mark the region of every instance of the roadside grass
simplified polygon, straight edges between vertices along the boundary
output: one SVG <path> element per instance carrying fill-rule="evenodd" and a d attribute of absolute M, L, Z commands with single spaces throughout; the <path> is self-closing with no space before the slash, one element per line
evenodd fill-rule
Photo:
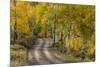
<path fill-rule="evenodd" d="M 18 44 L 14 44 L 13 46 L 12 44 L 10 50 L 11 48 L 11 53 L 10 51 L 11 59 L 10 57 L 11 61 L 11 67 L 21 66 L 22 65 L 26 65 L 26 48 Z"/>
<path fill-rule="evenodd" d="M 56 53 L 58 55 L 62 57 L 62 59 L 66 60 L 67 61 L 69 62 L 67 63 L 73 63 L 86 62 L 93 62 L 95 60 L 93 59 L 91 60 L 86 57 L 83 62 L 82 58 L 81 60 L 81 57 L 76 57 L 71 53 L 64 52 L 64 53 L 52 47 L 48 50 L 51 51 L 53 52 L 51 53 Z"/>

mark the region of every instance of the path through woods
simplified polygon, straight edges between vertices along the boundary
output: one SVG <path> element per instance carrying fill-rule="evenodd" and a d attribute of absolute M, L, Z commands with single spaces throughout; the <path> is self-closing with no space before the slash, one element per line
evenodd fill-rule
<path fill-rule="evenodd" d="M 43 38 L 41 39 L 37 39 L 37 40 L 36 44 L 32 50 L 30 50 L 30 51 L 32 58 L 31 60 L 30 58 L 29 64 L 33 64 L 31 65 L 36 64 L 36 65 L 39 64 L 54 64 L 63 63 L 67 62 L 65 63 L 71 62 L 66 60 L 63 58 L 63 57 L 54 52 L 55 51 L 50 50 L 50 43 L 52 43 L 52 40 L 48 38 Z"/>

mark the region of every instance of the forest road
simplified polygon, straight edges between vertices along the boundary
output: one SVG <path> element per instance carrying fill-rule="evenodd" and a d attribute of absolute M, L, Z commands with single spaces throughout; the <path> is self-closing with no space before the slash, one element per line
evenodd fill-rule
<path fill-rule="evenodd" d="M 29 65 L 37 65 L 50 64 L 56 64 L 65 63 L 66 62 L 67 64 L 68 60 L 67 62 L 63 57 L 59 55 L 50 48 L 50 44 L 52 43 L 52 40 L 48 38 L 40 38 L 42 39 L 37 39 L 36 44 L 35 44 L 33 49 L 30 51 L 31 57 L 30 62 L 29 60 Z"/>

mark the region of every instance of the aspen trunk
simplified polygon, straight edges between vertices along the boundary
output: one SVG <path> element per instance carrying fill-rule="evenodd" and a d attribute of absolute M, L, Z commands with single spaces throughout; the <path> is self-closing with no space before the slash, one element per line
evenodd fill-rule
<path fill-rule="evenodd" d="M 56 25 L 56 13 L 54 16 L 54 25 L 53 36 L 53 44 L 55 48 L 56 46 L 55 41 L 55 37 Z"/>
<path fill-rule="evenodd" d="M 73 27 L 71 23 L 69 24 L 68 35 L 68 54 L 70 51 L 70 44 L 71 40 L 72 32 Z"/>
<path fill-rule="evenodd" d="M 14 30 L 14 41 L 18 40 L 17 39 L 17 22 L 16 18 L 17 20 L 16 13 L 16 0 L 14 0 L 15 12 L 15 19 Z"/>
<path fill-rule="evenodd" d="M 53 28 L 51 26 L 51 39 L 53 39 Z"/>
<path fill-rule="evenodd" d="M 86 42 L 84 37 L 83 36 L 82 45 L 82 61 L 84 61 L 85 57 L 85 46 Z"/>

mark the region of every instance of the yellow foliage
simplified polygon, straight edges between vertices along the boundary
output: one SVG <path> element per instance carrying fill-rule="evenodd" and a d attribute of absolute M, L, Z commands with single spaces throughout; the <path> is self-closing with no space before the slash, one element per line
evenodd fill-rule
<path fill-rule="evenodd" d="M 70 43 L 70 48 L 73 48 L 75 50 L 80 50 L 78 49 L 82 48 L 82 39 L 83 38 L 79 37 L 74 38 L 76 37 L 72 37 Z M 66 39 L 66 47 L 68 47 L 68 36 Z"/>

